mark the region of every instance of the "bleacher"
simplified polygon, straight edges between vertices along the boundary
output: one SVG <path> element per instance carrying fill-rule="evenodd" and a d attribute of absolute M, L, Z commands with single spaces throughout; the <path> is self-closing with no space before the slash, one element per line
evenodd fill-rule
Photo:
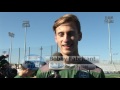
<path fill-rule="evenodd" d="M 104 72 L 116 72 L 120 71 L 120 63 L 114 63 L 114 61 L 111 65 L 110 63 L 105 61 L 106 62 L 101 61 L 103 62 L 95 63 L 95 65 L 96 65 L 103 69 Z"/>

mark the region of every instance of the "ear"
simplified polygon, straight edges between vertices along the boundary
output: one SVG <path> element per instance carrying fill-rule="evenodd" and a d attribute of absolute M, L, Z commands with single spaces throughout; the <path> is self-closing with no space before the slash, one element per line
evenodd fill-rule
<path fill-rule="evenodd" d="M 81 31 L 78 35 L 78 40 L 79 42 L 82 38 L 82 34 Z"/>

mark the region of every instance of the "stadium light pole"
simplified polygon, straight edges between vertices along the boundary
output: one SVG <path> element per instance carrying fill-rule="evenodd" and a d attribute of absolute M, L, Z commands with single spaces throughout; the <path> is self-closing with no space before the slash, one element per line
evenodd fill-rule
<path fill-rule="evenodd" d="M 113 16 L 105 16 L 105 22 L 108 23 L 108 27 L 109 39 L 109 48 L 110 60 L 111 65 L 112 63 L 112 56 L 111 43 L 111 38 L 110 27 L 110 23 L 114 23 L 113 22 L 112 18 L 113 20 Z"/>
<path fill-rule="evenodd" d="M 26 52 L 26 37 L 27 31 L 27 27 L 30 27 L 29 21 L 23 21 L 22 27 L 23 26 L 25 28 L 25 32 L 24 43 L 24 60 L 25 62 Z"/>
<path fill-rule="evenodd" d="M 9 55 L 10 59 L 11 60 L 9 60 L 11 64 L 12 51 L 12 37 L 13 39 L 15 34 L 11 32 L 8 32 L 8 34 L 11 40 L 11 44 L 10 53 L 10 57 Z"/>
<path fill-rule="evenodd" d="M 43 49 L 41 45 L 40 52 L 40 58 L 39 67 L 41 67 L 42 57 L 42 51 Z"/>

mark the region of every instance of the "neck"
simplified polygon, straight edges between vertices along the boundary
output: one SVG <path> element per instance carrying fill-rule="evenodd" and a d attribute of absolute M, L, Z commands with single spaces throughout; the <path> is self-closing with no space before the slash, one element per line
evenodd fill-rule
<path fill-rule="evenodd" d="M 61 52 L 61 53 L 63 56 L 64 57 L 75 56 L 79 56 L 78 50 L 77 50 L 74 52 L 69 54 L 65 54 Z"/>
<path fill-rule="evenodd" d="M 75 52 L 67 55 L 62 53 L 64 62 L 67 63 L 73 63 L 73 61 L 69 61 L 70 59 L 68 58 L 74 58 L 74 56 L 80 56 L 78 52 L 78 51 Z"/>

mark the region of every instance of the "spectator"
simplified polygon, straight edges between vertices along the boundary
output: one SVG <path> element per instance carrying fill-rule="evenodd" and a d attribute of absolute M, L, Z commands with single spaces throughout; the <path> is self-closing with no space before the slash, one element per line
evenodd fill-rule
<path fill-rule="evenodd" d="M 14 78 L 17 74 L 17 70 L 12 68 L 11 67 L 8 61 L 6 60 L 1 60 L 0 63 L 0 78 Z"/>
<path fill-rule="evenodd" d="M 5 54 L 0 56 L 0 61 L 5 59 L 6 58 L 10 57 L 9 56 L 8 54 Z"/>
<path fill-rule="evenodd" d="M 31 78 L 33 74 L 34 74 L 36 70 L 38 70 L 37 66 L 36 68 L 34 62 L 30 61 L 26 61 L 21 65 L 21 69 L 17 76 L 13 77 L 16 78 Z"/>

